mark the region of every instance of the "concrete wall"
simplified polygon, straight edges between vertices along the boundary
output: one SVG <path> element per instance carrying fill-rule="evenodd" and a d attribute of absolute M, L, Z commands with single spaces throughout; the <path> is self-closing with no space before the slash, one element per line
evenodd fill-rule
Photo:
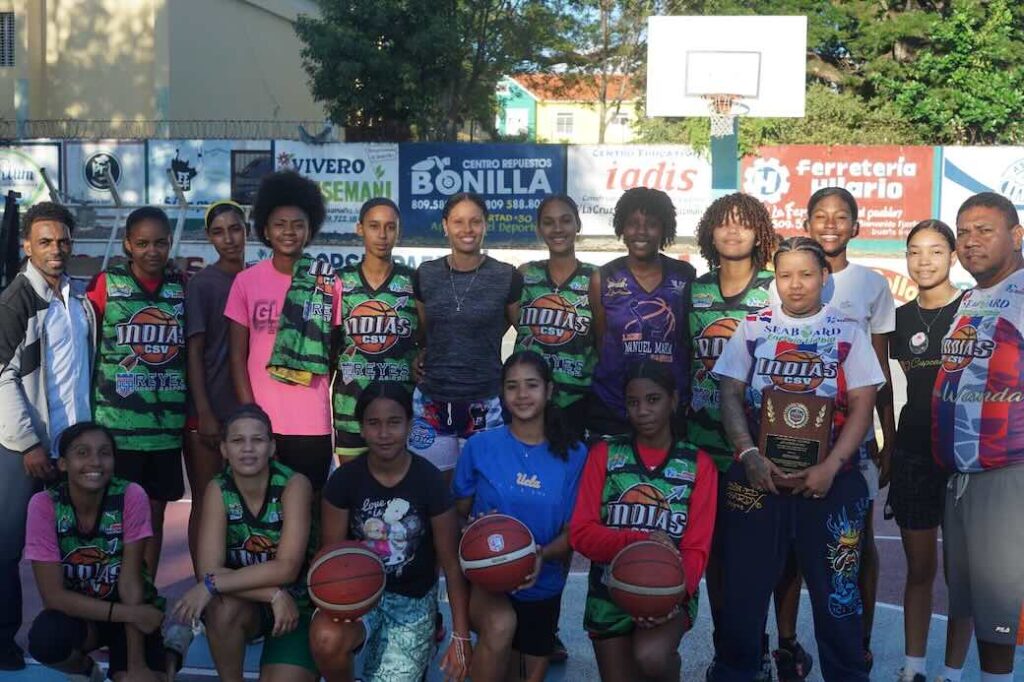
<path fill-rule="evenodd" d="M 316 13 L 313 2 L 222 0 L 173 0 L 169 2 L 170 94 L 168 117 L 174 120 L 318 120 L 325 117 L 323 110 L 311 97 L 300 57 L 301 42 L 295 33 L 292 22 L 298 13 Z"/>
<path fill-rule="evenodd" d="M 323 109 L 312 101 L 300 57 L 301 44 L 292 26 L 297 14 L 317 12 L 313 0 L 0 0 L 0 11 L 14 11 L 18 43 L 15 68 L 0 68 L 0 137 L 55 136 L 88 137 L 120 134 L 147 137 L 166 135 L 173 130 L 156 127 L 105 125 L 128 121 L 323 120 Z M 38 121 L 69 120 L 71 125 L 57 128 Z M 216 135 L 198 128 L 194 136 Z M 26 128 L 15 125 L 18 120 L 30 122 Z M 235 131 L 234 136 L 245 137 L 244 131 Z M 103 122 L 92 127 L 87 121 Z"/>

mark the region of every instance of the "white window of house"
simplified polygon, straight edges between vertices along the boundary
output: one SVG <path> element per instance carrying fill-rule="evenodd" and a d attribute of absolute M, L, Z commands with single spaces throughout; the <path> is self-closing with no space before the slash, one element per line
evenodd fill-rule
<path fill-rule="evenodd" d="M 570 112 L 556 113 L 556 134 L 559 136 L 573 136 L 573 114 Z"/>
<path fill-rule="evenodd" d="M 0 12 L 0 67 L 15 67 L 15 35 L 14 12 Z"/>

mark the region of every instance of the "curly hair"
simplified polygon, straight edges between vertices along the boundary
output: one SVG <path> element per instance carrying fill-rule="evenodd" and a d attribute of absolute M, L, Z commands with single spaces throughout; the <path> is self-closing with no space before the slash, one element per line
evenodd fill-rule
<path fill-rule="evenodd" d="M 720 256 L 714 245 L 713 234 L 715 228 L 727 224 L 731 218 L 755 232 L 755 247 L 752 254 L 756 267 L 761 268 L 771 261 L 771 257 L 778 242 L 778 236 L 774 229 L 770 215 L 762 202 L 747 194 L 736 192 L 718 198 L 708 206 L 698 224 L 696 236 L 700 253 L 712 268 L 718 267 L 720 263 Z"/>
<path fill-rule="evenodd" d="M 44 201 L 34 205 L 27 210 L 21 220 L 22 234 L 23 239 L 29 238 L 32 225 L 36 222 L 49 221 L 59 222 L 67 227 L 69 234 L 73 234 L 76 224 L 75 217 L 65 206 L 54 202 Z"/>
<path fill-rule="evenodd" d="M 271 246 L 266 234 L 266 226 L 274 210 L 281 207 L 296 207 L 305 213 L 309 223 L 309 240 L 314 239 L 322 226 L 326 216 L 326 211 L 322 192 L 316 183 L 291 169 L 270 174 L 261 181 L 254 203 L 251 215 L 255 232 L 260 241 L 267 246 Z"/>
<path fill-rule="evenodd" d="M 663 234 L 659 248 L 663 249 L 674 242 L 676 234 L 676 210 L 669 196 L 664 192 L 656 189 L 644 187 L 635 187 L 625 191 L 618 201 L 614 209 L 613 222 L 614 232 L 616 236 L 621 238 L 627 220 L 637 211 L 660 222 L 663 228 Z"/>

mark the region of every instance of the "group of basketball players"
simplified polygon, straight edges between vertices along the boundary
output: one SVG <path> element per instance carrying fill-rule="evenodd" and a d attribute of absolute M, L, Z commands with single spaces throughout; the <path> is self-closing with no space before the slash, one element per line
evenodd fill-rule
<path fill-rule="evenodd" d="M 537 230 L 549 257 L 514 268 L 483 253 L 488 214 L 483 198 L 466 192 L 450 197 L 441 219 L 450 254 L 413 270 L 393 261 L 402 223 L 396 204 L 382 197 L 364 203 L 355 229 L 365 247 L 364 259 L 337 272 L 305 252 L 326 218 L 318 185 L 291 171 L 265 178 L 250 214 L 229 200 L 208 207 L 205 230 L 220 259 L 186 281 L 170 266 L 171 224 L 159 208 L 136 209 L 125 224 L 125 262 L 97 275 L 80 310 L 64 273 L 75 220 L 60 206 L 39 203 L 24 215 L 24 278 L 0 294 L 0 399 L 11 422 L 0 429 L 4 457 L 23 456 L 25 479 L 48 483 L 18 512 L 44 609 L 29 629 L 29 653 L 73 679 L 103 679 L 89 652 L 107 646 L 113 680 L 171 679 L 194 633 L 204 626 L 220 678 L 241 681 L 246 643 L 262 639 L 261 680 L 353 680 L 359 655 L 363 680 L 421 680 L 445 631 L 437 607 L 440 567 L 453 617 L 441 668 L 451 680 L 544 680 L 550 661 L 565 653 L 557 634 L 561 599 L 573 550 L 591 561 L 584 622 L 604 681 L 679 680 L 679 643 L 696 619 L 699 583 L 705 575 L 716 650 L 706 678 L 713 681 L 802 680 L 814 664 L 795 636 L 801 584 L 810 594 L 822 674 L 827 681 L 868 680 L 872 665 L 870 642 L 878 566 L 871 521 L 878 489 L 890 486 L 886 506 L 901 528 L 908 564 L 905 606 L 906 658 L 898 679 L 922 682 L 940 524 L 951 603 L 943 680 L 959 681 L 973 622 L 985 681 L 1011 680 L 1024 588 L 1018 480 L 1024 473 L 1024 373 L 1019 371 L 1024 325 L 1023 229 L 1011 202 L 993 193 L 978 194 L 960 208 L 955 231 L 938 220 L 923 221 L 907 237 L 907 262 L 920 296 L 896 310 L 885 278 L 848 260 L 847 247 L 858 231 L 857 201 L 843 188 L 825 188 L 809 197 L 805 235 L 780 241 L 762 203 L 738 192 L 712 202 L 698 225 L 696 241 L 709 273 L 663 253 L 676 237 L 675 208 L 664 192 L 640 187 L 622 194 L 612 224 L 627 253 L 598 268 L 576 259 L 579 211 L 568 195 L 549 196 L 537 210 Z M 531 529 L 539 547 L 535 571 L 510 594 L 491 594 L 467 583 L 458 568 L 459 527 L 481 514 L 515 515 Z M 306 566 L 318 548 L 347 538 L 361 541 L 380 555 L 387 573 L 385 596 L 356 623 L 313 608 L 305 583 Z M 686 574 L 686 598 L 665 618 L 634 620 L 610 599 L 605 569 L 619 549 L 645 538 L 677 550 Z M 784 470 L 759 446 L 759 426 L 776 393 L 820 397 L 833 407 L 829 457 L 800 470 Z M 154 588 L 166 502 L 183 497 L 182 451 L 193 496 L 188 538 L 197 582 L 169 611 Z M 907 403 L 896 422 L 888 358 L 898 360 L 907 377 Z M 246 269 L 243 250 L 250 225 L 272 256 Z M 949 280 L 957 256 L 979 285 L 965 294 Z M 773 594 L 779 637 L 772 652 L 765 626 Z M 503 363 L 500 345 L 510 326 L 516 331 L 515 351 Z"/>

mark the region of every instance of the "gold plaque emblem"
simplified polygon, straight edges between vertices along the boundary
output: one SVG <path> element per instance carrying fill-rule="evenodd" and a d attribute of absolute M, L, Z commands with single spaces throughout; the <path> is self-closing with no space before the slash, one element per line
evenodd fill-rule
<path fill-rule="evenodd" d="M 783 419 L 786 425 L 792 429 L 800 429 L 808 424 L 810 417 L 809 411 L 803 404 L 797 403 L 791 403 L 785 407 L 783 414 Z"/>

